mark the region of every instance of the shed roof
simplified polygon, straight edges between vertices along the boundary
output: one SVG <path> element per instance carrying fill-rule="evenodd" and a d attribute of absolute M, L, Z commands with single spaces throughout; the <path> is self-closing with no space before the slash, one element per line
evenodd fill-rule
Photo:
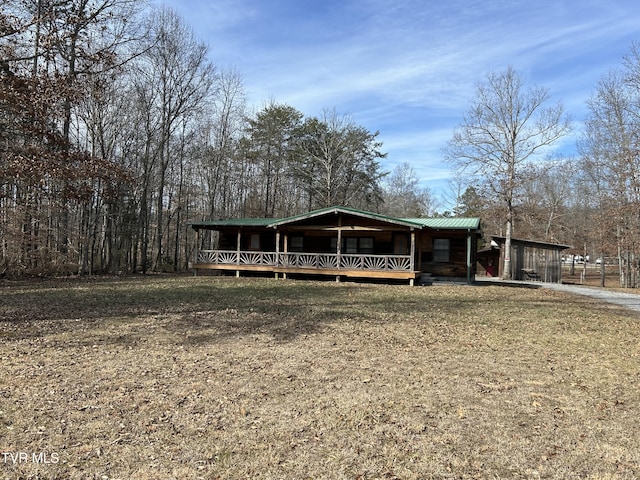
<path fill-rule="evenodd" d="M 516 238 L 511 238 L 512 244 L 517 243 L 527 244 L 541 248 L 563 250 L 573 248 L 569 245 L 554 243 L 541 241 Z M 493 235 L 492 238 L 501 244 L 505 242 L 506 237 L 502 236 L 497 236 Z"/>

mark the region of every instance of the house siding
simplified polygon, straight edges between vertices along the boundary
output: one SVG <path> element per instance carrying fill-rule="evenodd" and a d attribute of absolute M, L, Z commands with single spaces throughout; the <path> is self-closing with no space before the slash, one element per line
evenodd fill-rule
<path fill-rule="evenodd" d="M 430 273 L 435 276 L 450 277 L 466 277 L 468 272 L 467 269 L 467 234 L 454 234 L 442 232 L 434 232 L 428 235 L 423 235 L 419 246 L 421 249 L 419 266 L 421 271 Z M 434 240 L 439 238 L 450 239 L 449 250 L 449 262 L 434 262 L 433 249 Z M 472 275 L 475 275 L 475 253 L 477 249 L 477 240 L 473 235 L 471 238 L 471 261 Z"/>

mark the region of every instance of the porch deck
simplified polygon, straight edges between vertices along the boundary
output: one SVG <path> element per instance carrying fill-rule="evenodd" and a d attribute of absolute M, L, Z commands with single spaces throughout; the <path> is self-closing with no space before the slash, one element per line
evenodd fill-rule
<path fill-rule="evenodd" d="M 236 272 L 247 271 L 272 272 L 276 274 L 291 274 L 324 275 L 366 278 L 379 278 L 409 280 L 411 284 L 420 273 L 412 269 L 411 255 L 339 254 L 284 252 L 242 251 L 234 250 L 199 250 L 196 261 L 189 266 L 193 269 L 231 270 Z"/>

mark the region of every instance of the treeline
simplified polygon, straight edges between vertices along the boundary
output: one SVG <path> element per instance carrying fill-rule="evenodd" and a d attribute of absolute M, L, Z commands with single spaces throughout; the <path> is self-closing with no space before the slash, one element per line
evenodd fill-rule
<path fill-rule="evenodd" d="M 167 8 L 151 8 L 138 0 L 5 0 L 0 9 L 0 274 L 15 276 L 26 274 L 80 274 L 185 270 L 194 244 L 188 222 L 211 218 L 284 216 L 336 204 L 414 216 L 425 214 L 431 209 L 429 191 L 417 189 L 416 171 L 404 164 L 387 179 L 379 161 L 385 157 L 378 135 L 354 123 L 349 117 L 328 109 L 316 117 L 307 117 L 289 105 L 270 102 L 257 112 L 249 112 L 240 74 L 232 69 L 223 70 L 214 65 L 213 55 L 176 13 Z"/>
<path fill-rule="evenodd" d="M 215 55 L 171 8 L 152 8 L 140 0 L 5 0 L 0 7 L 0 275 L 51 274 L 105 274 L 186 270 L 194 244 L 189 222 L 217 218 L 286 216 L 337 204 L 398 216 L 412 217 L 436 214 L 431 191 L 420 187 L 413 167 L 404 163 L 388 173 L 381 165 L 386 155 L 376 132 L 371 132 L 331 108 L 309 118 L 292 106 L 271 101 L 254 111 L 248 104 L 240 72 L 215 65 Z M 570 244 L 569 252 L 617 262 L 622 286 L 640 285 L 640 55 L 634 46 L 619 68 L 600 80 L 588 102 L 589 113 L 576 157 L 524 164 L 512 189 L 513 236 Z M 457 206 L 443 215 L 481 216 L 486 234 L 503 234 L 506 214 L 503 200 L 459 175 L 451 199 Z"/>

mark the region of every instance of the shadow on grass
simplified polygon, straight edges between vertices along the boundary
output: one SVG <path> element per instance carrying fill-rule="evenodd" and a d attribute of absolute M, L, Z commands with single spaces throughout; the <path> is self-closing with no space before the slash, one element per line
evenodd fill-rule
<path fill-rule="evenodd" d="M 199 343 L 222 340 L 226 337 L 258 333 L 266 333 L 279 340 L 288 340 L 300 335 L 316 332 L 324 323 L 348 316 L 357 316 L 360 312 L 351 308 L 353 288 L 340 288 L 330 283 L 285 281 L 270 279 L 198 278 L 183 276 L 150 276 L 144 277 L 81 279 L 54 281 L 17 282 L 0 286 L 0 336 L 9 339 L 26 339 L 77 332 L 79 337 L 85 336 L 87 345 L 106 342 L 134 345 L 155 334 L 170 335 L 176 343 Z"/>
<path fill-rule="evenodd" d="M 473 282 L 473 286 L 496 286 L 517 288 L 530 289 L 537 289 L 544 288 L 542 284 L 534 282 L 521 281 L 513 280 L 503 280 L 495 278 L 495 279 L 488 278 L 481 280 L 477 280 Z"/>

